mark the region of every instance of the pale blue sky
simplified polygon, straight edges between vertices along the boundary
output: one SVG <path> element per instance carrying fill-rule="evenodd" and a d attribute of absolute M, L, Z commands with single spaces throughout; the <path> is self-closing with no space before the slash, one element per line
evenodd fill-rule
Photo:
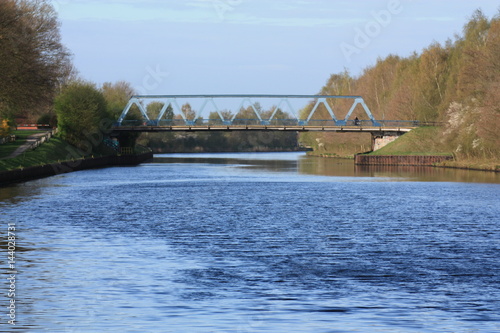
<path fill-rule="evenodd" d="M 461 32 L 463 26 L 475 9 L 481 8 L 488 17 L 496 15 L 500 7 L 500 2 L 492 0 L 241 0 L 52 0 L 61 20 L 63 41 L 74 55 L 74 62 L 82 77 L 100 84 L 104 82 L 129 81 L 141 94 L 222 94 L 251 93 L 274 94 L 313 94 L 319 91 L 331 74 L 347 69 L 354 75 L 359 75 L 363 69 L 374 64 L 378 58 L 391 54 L 406 56 L 429 45 L 434 41 L 443 42 Z"/>

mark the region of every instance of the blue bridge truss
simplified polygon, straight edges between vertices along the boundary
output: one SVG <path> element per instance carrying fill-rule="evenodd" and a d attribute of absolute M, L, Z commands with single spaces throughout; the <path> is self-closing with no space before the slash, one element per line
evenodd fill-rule
<path fill-rule="evenodd" d="M 234 129 L 238 126 L 252 126 L 256 129 L 269 126 L 290 127 L 296 126 L 304 128 L 311 126 L 327 126 L 370 125 L 374 127 L 382 127 L 382 123 L 376 120 L 361 96 L 327 95 L 138 95 L 131 98 L 116 123 L 115 128 L 119 129 L 125 127 L 131 128 L 148 127 L 188 127 L 227 126 L 227 129 Z M 336 100 L 352 100 L 352 105 L 342 118 L 334 113 L 333 106 Z M 195 112 L 194 117 L 188 118 L 179 105 L 179 101 L 188 101 L 188 103 L 198 104 L 199 108 Z M 270 116 L 264 117 L 261 111 L 256 106 L 256 102 L 271 101 L 275 103 Z M 153 117 L 148 114 L 148 105 L 154 102 L 163 105 L 158 114 Z M 237 117 L 245 107 L 250 107 L 254 114 L 255 119 L 243 119 Z M 328 119 L 313 119 L 314 115 L 322 105 L 329 114 Z M 127 116 L 135 106 L 140 112 L 142 119 L 126 120 Z M 358 105 L 363 111 L 362 120 L 350 119 Z M 286 119 L 276 119 L 278 110 L 285 110 L 290 117 Z M 203 118 L 208 112 L 217 114 L 216 119 Z M 229 110 L 223 106 L 231 104 L 240 106 Z M 308 106 L 312 109 L 305 114 L 302 110 Z M 170 118 L 164 119 L 167 111 L 171 113 Z M 224 111 L 229 111 L 230 117 L 224 116 Z"/>

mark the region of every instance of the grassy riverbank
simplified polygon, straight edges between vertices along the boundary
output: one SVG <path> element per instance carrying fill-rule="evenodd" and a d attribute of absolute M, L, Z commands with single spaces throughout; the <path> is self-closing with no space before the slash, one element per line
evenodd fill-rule
<path fill-rule="evenodd" d="M 423 127 L 414 130 L 402 136 L 393 142 L 382 148 L 374 152 L 369 153 L 368 155 L 374 155 L 423 156 L 454 156 L 454 160 L 442 162 L 438 166 L 454 168 L 479 170 L 490 171 L 500 171 L 500 160 L 459 157 L 453 154 L 450 148 L 444 142 L 441 128 L 435 127 Z"/>
<path fill-rule="evenodd" d="M 82 158 L 86 157 L 86 156 L 79 154 L 75 148 L 58 137 L 53 137 L 50 141 L 33 150 L 29 150 L 14 158 L 0 159 L 0 171 L 5 171 L 36 166 Z M 25 139 L 23 140 L 16 140 L 16 145 L 17 147 L 24 143 Z M 12 147 L 7 148 L 13 152 Z"/>
<path fill-rule="evenodd" d="M 376 151 L 366 153 L 369 155 L 390 155 L 407 156 L 411 155 L 422 156 L 430 155 L 434 156 L 449 155 L 453 155 L 450 151 L 441 141 L 441 129 L 434 127 L 423 127 L 414 130 L 400 137 L 395 141 Z M 336 140 L 324 149 L 314 146 L 315 150 L 307 154 L 311 156 L 345 158 L 354 158 L 354 155 L 369 149 L 369 144 L 361 145 L 358 143 L 345 144 L 347 139 L 343 139 L 342 141 Z M 336 134 L 340 137 L 349 134 Z M 350 140 L 353 141 L 352 137 Z"/>
<path fill-rule="evenodd" d="M 488 171 L 500 172 L 500 160 L 496 159 L 489 159 L 469 158 L 457 155 L 453 153 L 451 148 L 446 143 L 443 137 L 443 129 L 438 127 L 421 127 L 403 135 L 393 142 L 382 148 L 373 152 L 367 153 L 367 155 L 384 156 L 453 156 L 453 160 L 440 163 L 438 166 L 444 167 Z M 307 153 L 311 156 L 341 158 L 353 158 L 355 154 L 353 150 L 347 150 L 343 149 L 341 153 L 333 148 L 333 143 L 325 149 L 319 149 L 316 145 L 313 151 Z M 359 146 L 352 145 L 353 149 L 360 149 Z"/>
<path fill-rule="evenodd" d="M 447 155 L 453 155 L 450 150 L 442 141 L 441 129 L 437 127 L 422 127 L 411 131 L 395 140 L 379 150 L 369 153 L 369 155 L 395 155 L 404 156 L 413 155 L 419 156 L 426 155 L 424 156 L 432 155 L 436 156 Z"/>

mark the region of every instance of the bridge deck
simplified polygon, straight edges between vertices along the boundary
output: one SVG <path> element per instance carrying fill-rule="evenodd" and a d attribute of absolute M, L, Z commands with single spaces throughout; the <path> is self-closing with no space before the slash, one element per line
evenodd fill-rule
<path fill-rule="evenodd" d="M 303 132 L 342 132 L 346 133 L 350 132 L 355 133 L 365 132 L 369 133 L 384 132 L 408 132 L 417 127 L 386 127 L 364 126 L 310 126 L 258 125 L 194 125 L 192 126 L 184 125 L 182 126 L 121 126 L 112 128 L 115 131 L 122 132 L 199 132 L 222 131 L 280 131 Z"/>

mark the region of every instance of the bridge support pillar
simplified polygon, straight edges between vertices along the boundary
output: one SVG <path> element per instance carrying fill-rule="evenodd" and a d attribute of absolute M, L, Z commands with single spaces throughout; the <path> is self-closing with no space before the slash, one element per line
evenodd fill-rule
<path fill-rule="evenodd" d="M 138 138 L 140 134 L 139 133 L 129 132 L 130 133 L 125 132 L 121 132 L 113 131 L 110 136 L 112 141 L 114 141 L 117 148 L 130 147 L 135 147 L 137 138 Z"/>
<path fill-rule="evenodd" d="M 372 151 L 375 151 L 379 149 L 394 141 L 402 135 L 406 133 L 403 132 L 395 131 L 383 131 L 379 132 L 372 132 Z"/>

